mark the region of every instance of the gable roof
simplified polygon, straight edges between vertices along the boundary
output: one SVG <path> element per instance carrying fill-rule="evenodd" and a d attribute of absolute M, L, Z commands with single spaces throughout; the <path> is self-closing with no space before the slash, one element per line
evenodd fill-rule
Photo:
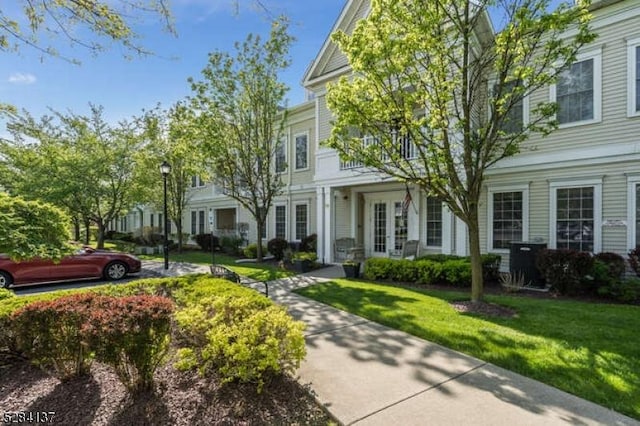
<path fill-rule="evenodd" d="M 320 82 L 325 78 L 349 69 L 347 58 L 331 40 L 331 34 L 339 30 L 349 33 L 353 30 L 358 20 L 362 19 L 368 14 L 370 5 L 369 0 L 347 0 L 345 5 L 324 42 L 318 54 L 305 72 L 302 82 L 304 87 L 308 87 L 316 83 Z"/>

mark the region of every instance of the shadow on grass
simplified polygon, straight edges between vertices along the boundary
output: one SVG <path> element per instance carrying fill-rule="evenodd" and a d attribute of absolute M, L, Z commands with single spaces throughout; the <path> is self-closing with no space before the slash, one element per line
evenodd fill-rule
<path fill-rule="evenodd" d="M 619 313 L 617 307 L 608 307 L 580 302 L 564 302 L 503 296 L 486 298 L 491 302 L 508 306 L 518 311 L 519 317 L 510 319 L 460 314 L 448 306 L 449 301 L 460 300 L 464 293 L 409 289 L 351 281 L 347 283 L 327 283 L 296 291 L 303 295 L 385 325 L 471 355 L 518 373 L 541 381 L 633 417 L 640 419 L 640 346 L 634 336 L 633 318 L 637 318 L 640 308 L 624 307 Z M 339 346 L 348 348 L 353 359 L 366 361 L 374 359 L 387 365 L 394 365 L 403 353 L 407 354 L 408 342 L 400 338 L 390 342 L 379 342 L 375 335 L 341 335 L 326 337 Z M 546 399 L 540 404 L 540 395 L 527 396 L 526 391 L 515 391 L 510 379 L 497 376 L 496 382 L 478 386 L 505 401 L 519 405 L 532 412 L 539 413 L 555 403 Z M 418 358 L 401 360 L 415 367 L 414 378 L 431 384 L 429 377 L 433 372 L 434 349 L 427 345 Z M 432 312 L 419 306 L 434 303 Z M 447 386 L 436 388 L 442 392 L 446 391 Z M 569 421 L 576 420 L 569 413 Z"/>

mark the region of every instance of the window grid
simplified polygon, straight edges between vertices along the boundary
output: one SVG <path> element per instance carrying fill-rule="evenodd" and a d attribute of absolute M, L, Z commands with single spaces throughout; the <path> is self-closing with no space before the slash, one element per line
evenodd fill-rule
<path fill-rule="evenodd" d="M 557 199 L 556 216 L 557 248 L 572 249 L 582 251 L 594 251 L 594 188 L 590 186 L 588 187 L 566 188 L 558 188 L 556 194 Z"/>
<path fill-rule="evenodd" d="M 403 209 L 403 202 L 395 202 L 394 205 L 394 249 L 398 251 L 402 250 L 404 242 L 408 241 L 407 240 L 408 232 L 408 211 L 405 209 Z"/>
<path fill-rule="evenodd" d="M 191 234 L 194 235 L 196 234 L 196 228 L 197 222 L 196 224 L 197 212 L 195 211 L 191 211 Z"/>
<path fill-rule="evenodd" d="M 295 140 L 296 154 L 296 169 L 306 169 L 308 166 L 308 139 L 306 134 L 296 136 Z"/>
<path fill-rule="evenodd" d="M 387 219 L 387 207 L 386 203 L 374 203 L 374 252 L 381 253 L 386 253 L 386 249 Z"/>
<path fill-rule="evenodd" d="M 594 119 L 594 59 L 590 58 L 573 64 L 559 76 L 556 88 L 556 101 L 558 105 L 557 119 L 560 124 L 564 124 L 574 122 Z"/>
<path fill-rule="evenodd" d="M 306 204 L 300 204 L 295 206 L 295 218 L 296 222 L 295 229 L 295 240 L 301 240 L 307 236 L 307 229 L 308 213 Z"/>
<path fill-rule="evenodd" d="M 286 171 L 286 158 L 285 145 L 284 141 L 281 141 L 278 146 L 276 150 L 275 165 L 275 171 L 279 173 Z"/>
<path fill-rule="evenodd" d="M 508 249 L 511 241 L 522 241 L 523 237 L 523 196 L 522 192 L 517 191 L 515 192 L 493 193 L 493 217 L 492 221 L 493 229 L 492 244 L 494 249 Z"/>
<path fill-rule="evenodd" d="M 442 204 L 436 197 L 427 197 L 426 207 L 427 213 L 427 221 L 426 225 L 427 235 L 426 242 L 427 246 L 438 247 L 442 247 Z"/>
<path fill-rule="evenodd" d="M 275 206 L 275 238 L 281 238 L 286 239 L 286 206 Z"/>
<path fill-rule="evenodd" d="M 204 210 L 200 210 L 199 213 L 199 219 L 198 226 L 199 234 L 204 234 L 205 232 L 205 212 Z"/>

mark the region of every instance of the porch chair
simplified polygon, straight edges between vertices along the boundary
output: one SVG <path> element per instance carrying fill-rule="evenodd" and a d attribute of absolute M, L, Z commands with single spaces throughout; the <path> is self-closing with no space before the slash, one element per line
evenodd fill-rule
<path fill-rule="evenodd" d="M 419 247 L 420 245 L 418 240 L 408 240 L 403 243 L 402 249 L 398 252 L 390 251 L 388 256 L 391 258 L 404 259 L 415 260 L 418 256 Z"/>
<path fill-rule="evenodd" d="M 349 252 L 349 250 L 355 247 L 355 238 L 347 237 L 342 237 L 344 238 L 339 238 L 335 240 L 334 247 L 334 262 L 341 262 L 347 260 L 347 256 Z"/>

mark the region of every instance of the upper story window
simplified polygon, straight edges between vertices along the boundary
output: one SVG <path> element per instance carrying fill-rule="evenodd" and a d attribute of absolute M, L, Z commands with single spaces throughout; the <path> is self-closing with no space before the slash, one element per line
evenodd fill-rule
<path fill-rule="evenodd" d="M 577 60 L 559 75 L 557 84 L 551 87 L 551 101 L 558 103 L 558 109 L 556 117 L 561 127 L 599 122 L 601 118 L 601 48 L 578 56 Z"/>
<path fill-rule="evenodd" d="M 505 114 L 504 119 L 500 127 L 501 130 L 508 134 L 517 133 L 521 132 L 528 121 L 529 107 L 528 97 L 525 96 L 514 102 L 509 111 Z M 502 91 L 504 95 L 514 90 L 518 82 L 513 81 L 508 83 L 504 83 Z M 494 93 L 498 92 L 498 85 L 494 83 Z"/>
<path fill-rule="evenodd" d="M 275 171 L 279 173 L 284 172 L 286 169 L 287 164 L 286 163 L 286 139 L 282 139 L 276 150 L 275 157 Z"/>
<path fill-rule="evenodd" d="M 302 170 L 308 168 L 308 135 L 306 134 L 295 135 L 295 166 L 296 170 Z"/>
<path fill-rule="evenodd" d="M 192 176 L 191 179 L 191 186 L 192 188 L 196 188 L 205 186 L 205 181 L 198 176 Z"/>
<path fill-rule="evenodd" d="M 628 117 L 640 116 L 640 37 L 638 37 L 627 41 L 628 51 L 628 113 Z"/>

